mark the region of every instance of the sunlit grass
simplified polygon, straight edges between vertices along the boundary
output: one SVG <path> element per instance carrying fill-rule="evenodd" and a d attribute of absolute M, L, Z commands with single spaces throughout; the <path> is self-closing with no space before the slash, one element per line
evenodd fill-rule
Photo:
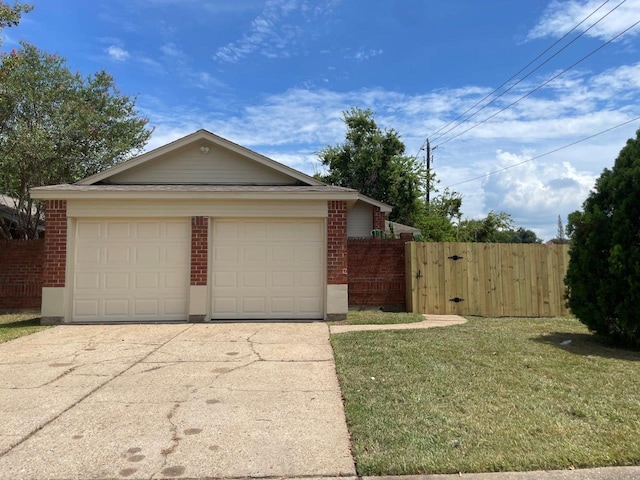
<path fill-rule="evenodd" d="M 612 348 L 589 333 L 576 319 L 472 319 L 466 324 L 437 329 L 346 333 L 331 336 L 359 475 L 511 471 L 636 464 L 640 464 L 640 353 Z"/>

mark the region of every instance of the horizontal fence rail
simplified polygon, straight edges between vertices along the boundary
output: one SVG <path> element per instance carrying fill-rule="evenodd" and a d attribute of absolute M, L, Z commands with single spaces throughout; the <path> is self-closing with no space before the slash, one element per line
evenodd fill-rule
<path fill-rule="evenodd" d="M 565 316 L 569 314 L 564 298 L 565 289 L 564 280 L 568 263 L 568 245 L 558 244 L 433 243 L 422 242 L 410 242 L 405 245 L 407 309 L 416 313 L 473 315 L 491 317 L 513 316 L 520 317 L 542 317 Z"/>

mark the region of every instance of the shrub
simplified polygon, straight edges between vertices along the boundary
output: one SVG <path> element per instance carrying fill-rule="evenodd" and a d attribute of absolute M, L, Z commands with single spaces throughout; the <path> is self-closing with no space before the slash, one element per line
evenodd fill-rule
<path fill-rule="evenodd" d="M 580 321 L 593 331 L 609 337 L 618 343 L 640 348 L 640 130 L 637 130 L 635 139 L 629 139 L 616 160 L 612 170 L 605 169 L 596 182 L 595 188 L 583 204 L 583 211 L 577 211 L 569 216 L 568 231 L 571 236 L 570 260 L 566 278 L 568 306 Z"/>

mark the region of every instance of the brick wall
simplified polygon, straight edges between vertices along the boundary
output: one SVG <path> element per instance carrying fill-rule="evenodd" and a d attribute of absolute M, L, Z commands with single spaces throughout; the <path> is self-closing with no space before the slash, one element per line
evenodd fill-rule
<path fill-rule="evenodd" d="M 44 240 L 0 240 L 0 310 L 11 309 L 39 309 L 41 305 L 43 261 L 44 253 Z"/>
<path fill-rule="evenodd" d="M 202 286 L 207 284 L 208 247 L 208 217 L 191 217 L 191 280 L 190 284 L 193 286 Z"/>
<path fill-rule="evenodd" d="M 381 307 L 392 310 L 406 310 L 405 257 L 405 239 L 372 239 L 348 239 L 348 273 L 349 307 Z"/>
<path fill-rule="evenodd" d="M 380 207 L 373 207 L 373 229 L 385 231 L 385 215 L 382 211 L 381 213 Z"/>
<path fill-rule="evenodd" d="M 43 279 L 43 287 L 65 287 L 66 260 L 67 223 L 66 208 L 66 200 L 47 200 L 45 204 L 45 235 L 44 256 Z"/>
<path fill-rule="evenodd" d="M 328 201 L 328 208 L 327 233 L 327 284 L 334 285 L 347 284 L 347 205 L 346 201 Z"/>

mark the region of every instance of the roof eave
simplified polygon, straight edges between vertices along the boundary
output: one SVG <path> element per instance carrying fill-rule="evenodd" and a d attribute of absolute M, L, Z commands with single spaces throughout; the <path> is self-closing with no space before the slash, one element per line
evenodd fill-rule
<path fill-rule="evenodd" d="M 31 194 L 32 198 L 40 200 L 156 200 L 160 199 L 183 200 L 216 200 L 221 199 L 248 200 L 294 200 L 298 201 L 313 200 L 338 200 L 353 201 L 358 198 L 358 192 L 349 190 L 341 191 L 311 192 L 306 191 L 294 192 L 237 192 L 185 191 L 97 191 L 75 190 L 45 190 L 33 189 Z"/>

